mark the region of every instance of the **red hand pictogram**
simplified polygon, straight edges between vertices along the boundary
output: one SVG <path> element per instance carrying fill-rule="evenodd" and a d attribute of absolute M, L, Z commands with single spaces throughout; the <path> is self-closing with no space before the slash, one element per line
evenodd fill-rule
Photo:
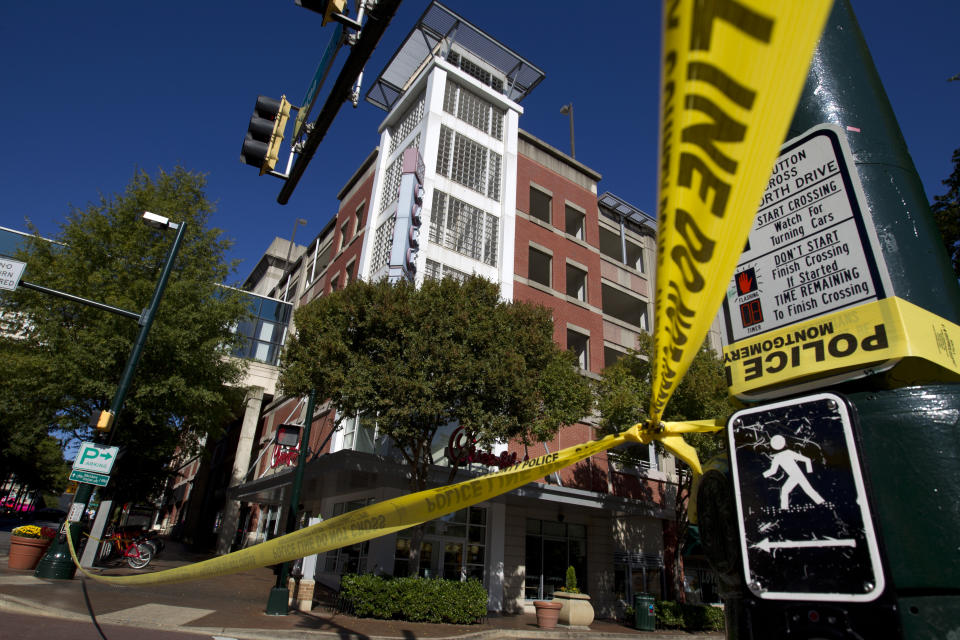
<path fill-rule="evenodd" d="M 738 289 L 740 294 L 748 293 L 752 288 L 752 283 L 753 279 L 746 272 L 742 272 L 737 276 L 738 282 Z"/>

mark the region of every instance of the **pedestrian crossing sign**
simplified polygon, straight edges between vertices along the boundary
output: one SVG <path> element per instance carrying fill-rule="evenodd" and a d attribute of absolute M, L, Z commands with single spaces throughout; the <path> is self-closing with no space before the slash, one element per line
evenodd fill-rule
<path fill-rule="evenodd" d="M 853 413 L 845 400 L 835 393 L 819 394 L 751 408 L 735 413 L 728 424 L 731 468 L 734 484 L 744 574 L 749 590 L 760 599 L 868 602 L 880 597 L 885 583 L 882 564 L 859 461 Z"/>

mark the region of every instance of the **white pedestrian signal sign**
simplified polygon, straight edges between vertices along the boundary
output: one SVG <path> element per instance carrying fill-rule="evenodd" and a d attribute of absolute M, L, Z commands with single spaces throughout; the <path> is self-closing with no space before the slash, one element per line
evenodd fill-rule
<path fill-rule="evenodd" d="M 780 491 L 780 510 L 789 510 L 790 493 L 799 486 L 815 504 L 822 504 L 825 500 L 811 485 L 798 463 L 803 462 L 806 466 L 806 473 L 812 473 L 812 464 L 810 458 L 789 449 L 785 449 L 786 439 L 780 434 L 771 437 L 770 445 L 776 453 L 772 456 L 771 465 L 762 475 L 768 478 L 773 476 L 782 469 L 786 476 L 785 481 Z"/>
<path fill-rule="evenodd" d="M 838 394 L 822 393 L 811 396 L 748 409 L 732 415 L 728 429 L 744 574 L 749 589 L 760 599 L 865 602 L 878 598 L 885 588 L 883 569 L 857 453 L 853 421 L 847 404 Z"/>

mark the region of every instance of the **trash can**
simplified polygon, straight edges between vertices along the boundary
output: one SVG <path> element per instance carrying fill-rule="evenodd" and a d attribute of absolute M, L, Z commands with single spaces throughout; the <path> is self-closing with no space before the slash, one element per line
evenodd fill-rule
<path fill-rule="evenodd" d="M 640 594 L 635 594 L 634 602 L 635 616 L 635 628 L 639 630 L 648 631 L 655 631 L 656 620 L 654 604 L 655 600 L 653 596 L 649 594 L 642 593 Z"/>

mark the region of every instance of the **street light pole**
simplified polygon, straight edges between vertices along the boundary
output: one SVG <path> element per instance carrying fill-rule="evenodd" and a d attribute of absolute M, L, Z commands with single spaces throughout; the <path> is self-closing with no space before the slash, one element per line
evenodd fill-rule
<path fill-rule="evenodd" d="M 147 212 L 142 217 L 148 225 L 158 228 L 169 228 L 177 230 L 177 234 L 169 252 L 150 304 L 138 320 L 141 328 L 130 354 L 107 416 L 110 427 L 108 443 L 112 441 L 114 433 L 113 423 L 122 406 L 165 288 L 184 235 L 185 223 L 175 223 L 161 216 Z M 76 568 L 70 556 L 64 533 L 64 527 L 61 525 L 61 534 L 55 539 L 35 570 L 35 577 L 53 579 L 72 579 Z M 93 491 L 93 485 L 81 483 L 78 487 L 73 504 L 67 517 L 72 522 L 79 522 Z M 79 528 L 70 527 L 66 530 L 72 535 L 75 549 L 79 546 Z M 91 537 L 99 539 L 101 531 L 91 531 Z M 92 539 L 91 544 L 97 545 L 96 541 Z"/>
<path fill-rule="evenodd" d="M 306 411 L 297 464 L 291 489 L 290 503 L 288 513 L 286 532 L 289 533 L 295 530 L 299 508 L 300 492 L 308 454 L 316 393 L 315 389 L 310 391 Z M 290 562 L 283 562 L 278 575 L 276 586 L 272 588 L 268 598 L 266 610 L 266 615 L 288 615 L 289 591 L 287 584 Z"/>
<path fill-rule="evenodd" d="M 561 108 L 560 114 L 569 115 L 570 125 L 571 158 L 575 159 L 574 130 L 574 115 L 573 106 L 572 102 Z"/>

